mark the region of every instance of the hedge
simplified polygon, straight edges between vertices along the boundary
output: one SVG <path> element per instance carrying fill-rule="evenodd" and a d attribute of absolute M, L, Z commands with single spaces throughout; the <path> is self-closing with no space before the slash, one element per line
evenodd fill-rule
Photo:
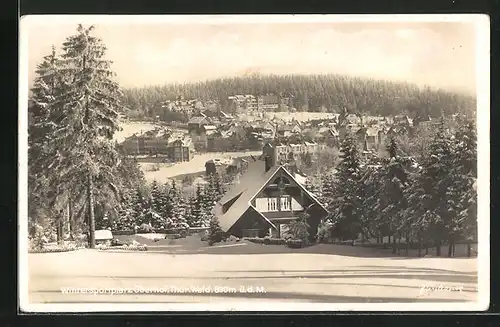
<path fill-rule="evenodd" d="M 354 241 L 353 240 L 345 241 L 337 241 L 329 240 L 325 240 L 320 243 L 328 244 L 345 245 L 349 245 L 353 246 L 354 245 Z"/>
<path fill-rule="evenodd" d="M 290 239 L 286 241 L 286 245 L 290 248 L 301 248 L 305 246 L 306 245 L 304 241 L 300 240 L 294 240 Z"/>
<path fill-rule="evenodd" d="M 270 237 L 262 238 L 254 237 L 252 238 L 243 238 L 246 240 L 253 243 L 271 245 L 284 245 L 286 244 L 286 240 L 285 239 L 277 238 L 268 238 Z"/>

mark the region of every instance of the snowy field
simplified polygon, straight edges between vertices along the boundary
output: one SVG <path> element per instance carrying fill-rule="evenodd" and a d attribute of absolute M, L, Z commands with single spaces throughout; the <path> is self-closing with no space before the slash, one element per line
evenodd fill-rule
<path fill-rule="evenodd" d="M 154 128 L 161 126 L 156 124 L 145 122 L 127 122 L 125 123 L 121 123 L 120 126 L 123 130 L 119 131 L 115 133 L 114 138 L 116 141 L 120 142 L 124 141 L 127 137 L 131 136 L 136 133 L 140 134 L 141 133 L 151 130 L 156 129 Z"/>
<path fill-rule="evenodd" d="M 230 152 L 220 153 L 216 152 L 210 153 L 196 154 L 192 160 L 188 162 L 182 162 L 173 164 L 169 163 L 140 163 L 141 168 L 145 174 L 146 180 L 151 181 L 156 180 L 157 182 L 164 183 L 170 178 L 180 175 L 201 172 L 205 172 L 205 163 L 209 160 L 215 159 L 228 160 L 232 158 L 251 156 L 249 155 L 258 156 L 262 155 L 262 151 L 249 151 L 247 152 Z M 159 167 L 158 171 L 151 171 L 154 166 Z"/>
<path fill-rule="evenodd" d="M 198 253 L 183 253 L 181 249 L 165 252 L 102 252 L 90 250 L 81 250 L 74 252 L 46 254 L 29 254 L 29 299 L 31 303 L 100 302 L 126 302 L 130 303 L 147 302 L 163 303 L 188 302 L 258 301 L 343 303 L 424 302 L 460 302 L 477 300 L 477 266 L 476 259 L 377 257 L 368 254 L 369 249 L 350 247 L 351 255 L 338 255 L 336 249 L 343 246 L 328 245 L 329 253 L 303 253 L 290 251 L 285 253 L 245 253 L 245 244 L 228 248 L 214 248 L 205 253 L 202 247 Z M 62 294 L 61 287 L 91 288 L 168 289 L 185 290 L 177 292 L 149 294 L 144 293 L 128 294 Z M 261 290 L 250 294 L 241 292 L 241 288 Z M 209 288 L 211 292 L 186 291 L 200 288 Z M 223 293 L 214 293 L 217 286 Z"/>

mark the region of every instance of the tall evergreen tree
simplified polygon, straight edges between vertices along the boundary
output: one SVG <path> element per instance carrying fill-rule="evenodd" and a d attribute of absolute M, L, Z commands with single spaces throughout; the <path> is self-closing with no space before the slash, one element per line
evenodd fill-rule
<path fill-rule="evenodd" d="M 210 215 L 209 228 L 208 238 L 209 240 L 209 245 L 223 241 L 226 237 L 225 233 L 223 231 L 220 226 L 218 218 L 214 215 Z"/>
<path fill-rule="evenodd" d="M 387 146 L 387 151 L 389 155 L 390 158 L 397 158 L 398 154 L 398 146 L 396 140 L 392 134 L 391 135 L 389 140 L 389 144 Z"/>
<path fill-rule="evenodd" d="M 135 223 L 134 209 L 135 199 L 135 192 L 132 190 L 128 190 L 124 192 L 123 191 L 117 218 L 112 226 L 112 230 L 133 230 Z"/>
<path fill-rule="evenodd" d="M 449 225 L 452 218 L 453 214 L 449 209 L 449 193 L 447 192 L 452 183 L 452 179 L 449 170 L 453 163 L 451 138 L 447 130 L 443 119 L 442 118 L 439 127 L 430 145 L 430 153 L 426 161 L 424 162 L 422 175 L 423 197 L 427 214 L 426 216 L 432 218 L 429 224 L 429 235 L 433 238 L 436 249 L 436 256 L 441 256 L 441 246 L 443 242 L 448 240 L 449 234 Z"/>
<path fill-rule="evenodd" d="M 152 182 L 151 187 L 151 193 L 152 207 L 156 212 L 160 212 L 162 209 L 163 201 L 160 188 L 156 180 Z"/>
<path fill-rule="evenodd" d="M 360 159 L 356 140 L 353 134 L 348 132 L 341 145 L 341 161 L 339 165 L 337 174 L 333 200 L 329 207 L 332 222 L 334 225 L 331 235 L 335 237 L 354 239 L 362 232 L 361 226 L 362 222 L 361 211 L 362 189 L 360 165 Z"/>
<path fill-rule="evenodd" d="M 181 191 L 178 187 L 174 179 L 168 193 L 169 197 L 169 203 L 168 205 L 170 209 L 169 216 L 172 222 L 170 228 L 179 229 L 184 229 L 189 228 L 186 219 L 186 202 L 183 195 Z"/>
<path fill-rule="evenodd" d="M 204 212 L 204 196 L 203 191 L 200 185 L 197 185 L 195 196 L 190 199 L 190 214 L 188 218 L 187 216 L 187 221 L 190 226 L 195 227 L 203 227 L 208 225 L 205 220 L 206 216 Z"/>
<path fill-rule="evenodd" d="M 218 202 L 222 197 L 224 193 L 224 191 L 220 175 L 218 173 L 214 173 L 209 175 L 209 178 L 208 189 L 205 195 L 212 202 Z"/>
<path fill-rule="evenodd" d="M 117 123 L 120 91 L 117 83 L 112 80 L 113 73 L 110 69 L 110 62 L 103 59 L 106 49 L 102 41 L 91 34 L 93 27 L 85 29 L 79 24 L 77 34 L 67 38 L 63 44 L 61 58 L 57 63 L 57 84 L 52 95 L 55 99 L 46 105 L 46 113 L 35 125 L 52 127 L 45 134 L 44 155 L 38 157 L 33 163 L 43 171 L 50 171 L 50 186 L 56 197 L 79 185 L 87 195 L 89 242 L 91 248 L 95 247 L 95 195 L 96 189 L 110 188 L 116 194 L 118 190 L 114 184 L 114 169 L 119 161 L 112 138 L 118 127 Z"/>
<path fill-rule="evenodd" d="M 472 121 L 460 119 L 459 127 L 453 140 L 454 149 L 453 154 L 453 163 L 450 169 L 450 173 L 452 180 L 451 185 L 447 190 L 449 209 L 452 213 L 449 223 L 447 227 L 449 234 L 449 247 L 448 256 L 452 255 L 454 251 L 454 243 L 461 239 L 467 240 L 469 256 L 470 254 L 470 243 L 477 239 L 477 192 L 475 186 L 477 178 L 477 153 L 476 134 L 475 127 Z"/>

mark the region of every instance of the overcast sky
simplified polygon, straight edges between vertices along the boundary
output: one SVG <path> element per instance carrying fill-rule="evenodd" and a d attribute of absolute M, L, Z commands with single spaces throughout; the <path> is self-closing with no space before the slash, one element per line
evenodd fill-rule
<path fill-rule="evenodd" d="M 194 24 L 156 23 L 152 24 L 132 23 L 96 24 L 95 34 L 102 38 L 108 49 L 107 57 L 114 62 L 113 68 L 122 87 L 141 86 L 174 82 L 189 82 L 229 76 L 239 76 L 256 72 L 264 74 L 317 73 L 332 73 L 410 82 L 440 88 L 474 93 L 476 85 L 475 66 L 475 26 L 471 23 L 438 23 L 434 22 L 420 23 L 351 23 L 322 23 Z M 26 29 L 28 37 L 28 53 L 30 82 L 37 63 L 49 52 L 52 43 L 58 48 L 66 37 L 76 32 L 77 23 L 47 22 L 30 22 L 20 26 Z"/>

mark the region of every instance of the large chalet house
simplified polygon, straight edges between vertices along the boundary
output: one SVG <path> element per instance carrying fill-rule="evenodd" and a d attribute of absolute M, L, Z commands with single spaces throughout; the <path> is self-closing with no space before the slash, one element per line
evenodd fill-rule
<path fill-rule="evenodd" d="M 125 150 L 127 154 L 134 155 L 146 155 L 167 154 L 168 150 L 167 149 L 168 144 L 171 137 L 171 131 L 164 129 L 155 129 L 141 133 L 137 133 L 132 135 L 124 140 L 121 145 Z"/>
<path fill-rule="evenodd" d="M 171 131 L 159 129 L 155 129 L 141 134 L 135 134 L 125 139 L 121 144 L 122 147 L 128 155 L 166 155 L 168 159 L 174 162 L 190 161 L 194 155 L 194 147 L 191 139 L 186 135 L 174 135 Z"/>
<path fill-rule="evenodd" d="M 296 179 L 285 166 L 279 165 L 271 166 L 269 159 L 256 159 L 249 162 L 245 173 L 240 176 L 220 201 L 215 204 L 214 213 L 218 219 L 220 226 L 224 232 L 239 237 L 263 237 L 267 235 L 276 238 L 285 238 L 289 222 L 299 218 L 304 211 L 308 213 L 309 234 L 311 239 L 315 237 L 320 223 L 328 214 L 327 209 L 300 183 Z"/>

